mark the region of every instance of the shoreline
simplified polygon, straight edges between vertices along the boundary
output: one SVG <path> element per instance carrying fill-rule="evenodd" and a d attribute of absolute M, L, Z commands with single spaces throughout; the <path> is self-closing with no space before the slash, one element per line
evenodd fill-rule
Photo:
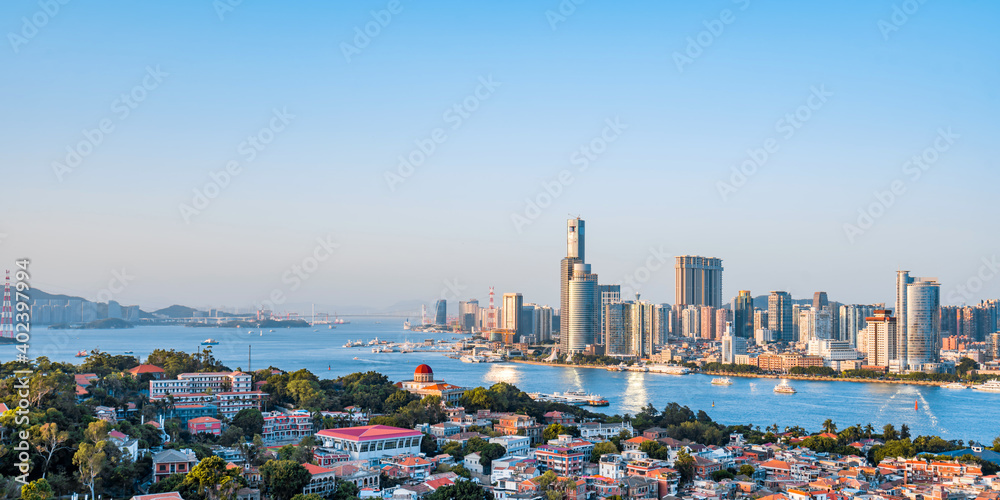
<path fill-rule="evenodd" d="M 699 374 L 705 375 L 752 378 L 762 378 L 816 381 L 868 383 L 897 384 L 927 386 L 944 386 L 951 382 L 931 381 L 896 380 L 882 380 L 862 378 L 848 378 L 786 374 L 732 373 L 709 371 L 702 371 L 688 374 L 692 375 Z M 526 364 L 570 368 L 583 368 L 607 370 L 607 366 L 581 365 L 562 363 L 553 363 L 525 360 L 508 360 L 508 362 Z M 662 374 L 664 375 L 681 376 L 685 375 Z M 639 372 L 643 373 L 655 373 L 653 372 Z"/>

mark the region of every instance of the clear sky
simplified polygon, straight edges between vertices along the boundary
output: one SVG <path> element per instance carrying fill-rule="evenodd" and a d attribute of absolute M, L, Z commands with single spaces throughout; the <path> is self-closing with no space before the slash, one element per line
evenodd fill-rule
<path fill-rule="evenodd" d="M 566 216 L 579 214 L 587 221 L 587 259 L 605 283 L 622 282 L 660 252 L 724 258 L 726 300 L 743 288 L 760 295 L 780 288 L 802 298 L 822 289 L 841 303 L 892 301 L 895 269 L 941 278 L 944 304 L 1000 297 L 1000 276 L 958 291 L 1000 252 L 997 213 L 1000 61 L 997 2 L 887 1 L 796 2 L 708 0 L 696 2 L 446 1 L 259 2 L 193 1 L 166 2 L 71 1 L 45 12 L 42 1 L 0 3 L 0 27 L 8 44 L 0 48 L 2 198 L 0 202 L 0 263 L 29 256 L 37 288 L 95 299 L 101 294 L 150 309 L 176 303 L 199 306 L 250 305 L 279 290 L 287 308 L 313 302 L 328 308 L 385 307 L 401 301 L 486 297 L 487 287 L 524 293 L 525 301 L 556 304 Z M 640 283 L 644 299 L 673 302 L 672 260 Z M 323 259 L 299 285 L 285 274 L 315 253 Z M 753 159 L 747 179 L 732 178 L 733 168 Z M 205 207 L 196 202 L 195 189 L 214 195 Z M 399 157 L 412 157 L 419 165 L 400 168 Z M 337 244 L 328 254 L 317 238 Z M 227 164 L 240 170 L 224 180 Z M 925 170 L 908 160 L 921 155 Z M 535 213 L 526 199 L 545 205 Z"/>

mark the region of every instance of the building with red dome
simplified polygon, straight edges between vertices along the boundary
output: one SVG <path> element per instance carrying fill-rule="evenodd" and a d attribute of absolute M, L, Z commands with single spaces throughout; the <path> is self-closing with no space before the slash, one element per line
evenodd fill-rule
<path fill-rule="evenodd" d="M 426 364 L 421 364 L 415 368 L 413 380 L 398 382 L 396 386 L 411 393 L 422 396 L 439 396 L 443 402 L 450 404 L 457 403 L 465 391 L 465 388 L 445 383 L 444 381 L 434 380 L 434 376 L 432 368 Z"/>

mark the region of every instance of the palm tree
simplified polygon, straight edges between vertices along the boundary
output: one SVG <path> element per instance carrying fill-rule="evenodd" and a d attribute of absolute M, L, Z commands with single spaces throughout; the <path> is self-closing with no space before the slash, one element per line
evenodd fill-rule
<path fill-rule="evenodd" d="M 822 424 L 824 432 L 831 433 L 835 434 L 837 429 L 836 424 L 832 420 L 828 418 Z"/>
<path fill-rule="evenodd" d="M 875 430 L 871 422 L 864 427 L 865 437 L 870 439 L 872 436 Z"/>

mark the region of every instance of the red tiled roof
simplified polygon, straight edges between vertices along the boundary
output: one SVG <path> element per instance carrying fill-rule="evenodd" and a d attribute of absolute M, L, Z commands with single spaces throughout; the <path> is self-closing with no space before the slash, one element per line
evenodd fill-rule
<path fill-rule="evenodd" d="M 142 364 L 128 370 L 131 374 L 156 373 L 164 373 L 163 369 L 157 366 L 149 364 Z"/>
<path fill-rule="evenodd" d="M 222 422 L 218 419 L 210 417 L 197 417 L 199 418 L 189 419 L 188 423 L 219 423 Z"/>
<path fill-rule="evenodd" d="M 9 411 L 9 409 L 6 404 L 2 403 L 0 403 L 0 413 L 5 413 L 3 412 Z"/>
<path fill-rule="evenodd" d="M 434 479 L 436 480 L 427 481 L 423 484 L 426 484 L 430 488 L 435 490 L 441 487 L 446 486 L 452 485 L 455 483 L 450 479 L 446 478 Z"/>
<path fill-rule="evenodd" d="M 777 469 L 791 470 L 790 469 L 789 463 L 781 461 L 772 459 L 767 461 L 760 464 L 761 467 Z"/>
<path fill-rule="evenodd" d="M 311 475 L 315 475 L 320 474 L 333 472 L 333 470 L 322 467 L 309 463 L 304 463 L 301 465 L 308 470 Z"/>
<path fill-rule="evenodd" d="M 160 493 L 144 495 L 136 495 L 130 498 L 133 500 L 183 500 L 179 492 L 173 491 L 175 492 Z"/>
<path fill-rule="evenodd" d="M 355 441 L 364 441 L 416 436 L 423 435 L 420 431 L 405 429 L 382 425 L 371 425 L 365 426 L 334 429 L 326 429 L 317 433 L 317 435 Z"/>

